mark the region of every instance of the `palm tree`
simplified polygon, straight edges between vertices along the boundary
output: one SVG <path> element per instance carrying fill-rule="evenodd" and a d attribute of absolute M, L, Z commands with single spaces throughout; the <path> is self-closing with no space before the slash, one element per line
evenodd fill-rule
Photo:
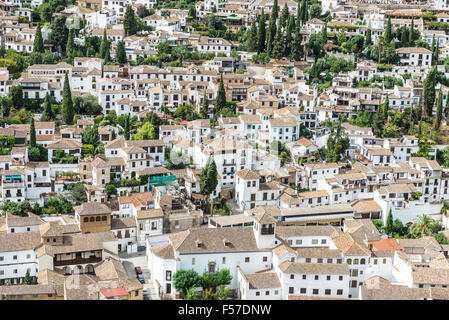
<path fill-rule="evenodd" d="M 414 223 L 410 226 L 410 231 L 416 239 L 425 236 L 429 236 L 433 234 L 439 226 L 438 222 L 437 222 L 429 216 L 424 214 L 417 216 L 417 218 Z"/>

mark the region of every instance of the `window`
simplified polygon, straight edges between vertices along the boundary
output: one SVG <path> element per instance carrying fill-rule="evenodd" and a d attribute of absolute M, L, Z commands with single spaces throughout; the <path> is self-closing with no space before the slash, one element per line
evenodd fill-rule
<path fill-rule="evenodd" d="M 331 290 L 329 289 L 325 289 L 325 295 L 331 295 Z"/>
<path fill-rule="evenodd" d="M 289 294 L 293 294 L 294 292 L 294 287 L 289 287 Z"/>
<path fill-rule="evenodd" d="M 315 280 L 319 280 L 319 276 L 317 275 L 315 275 Z"/>
<path fill-rule="evenodd" d="M 101 217 L 99 216 L 97 216 L 96 219 L 96 221 L 101 221 Z"/>
<path fill-rule="evenodd" d="M 106 221 L 107 219 L 107 217 L 106 216 L 102 216 L 101 220 L 102 218 L 102 221 Z"/>
<path fill-rule="evenodd" d="M 322 239 L 321 242 L 321 244 L 326 244 L 326 239 Z"/>
<path fill-rule="evenodd" d="M 171 281 L 172 276 L 172 272 L 170 271 L 166 271 L 166 281 Z"/>
<path fill-rule="evenodd" d="M 297 240 L 295 241 L 296 245 L 302 245 L 302 240 Z"/>
<path fill-rule="evenodd" d="M 327 259 L 327 263 L 332 263 L 332 259 Z"/>
<path fill-rule="evenodd" d="M 249 257 L 245 257 L 245 263 L 249 263 L 250 262 L 250 258 Z"/>
<path fill-rule="evenodd" d="M 306 275 L 302 275 L 302 279 L 305 280 L 306 280 L 307 276 Z"/>
<path fill-rule="evenodd" d="M 360 264 L 366 264 L 366 259 L 363 258 L 360 260 Z"/>
<path fill-rule="evenodd" d="M 373 259 L 373 262 L 376 266 L 377 262 L 377 259 Z"/>
<path fill-rule="evenodd" d="M 328 281 L 331 280 L 331 276 L 329 275 L 327 275 L 326 277 L 326 281 L 327 279 Z"/>
<path fill-rule="evenodd" d="M 383 264 L 386 264 L 387 259 L 383 259 Z"/>
<path fill-rule="evenodd" d="M 260 296 L 260 292 L 258 290 L 256 293 L 256 296 Z"/>
<path fill-rule="evenodd" d="M 350 287 L 353 288 L 357 288 L 357 281 L 355 280 L 353 280 L 349 283 L 351 284 Z"/>
<path fill-rule="evenodd" d="M 195 265 L 195 258 L 192 258 L 192 263 L 190 264 Z"/>
<path fill-rule="evenodd" d="M 342 289 L 338 289 L 337 291 L 337 295 L 343 295 L 343 290 Z"/>
<path fill-rule="evenodd" d="M 339 276 L 339 280 L 342 281 L 343 280 L 343 276 Z"/>
<path fill-rule="evenodd" d="M 294 279 L 294 274 L 290 274 L 290 279 Z"/>
<path fill-rule="evenodd" d="M 222 257 L 222 264 L 226 264 L 226 257 Z"/>
<path fill-rule="evenodd" d="M 318 239 L 313 239 L 312 242 L 312 244 L 318 244 Z"/>
<path fill-rule="evenodd" d="M 319 293 L 319 289 L 313 289 L 313 293 L 314 295 L 318 295 Z"/>
<path fill-rule="evenodd" d="M 14 255 L 13 258 L 13 260 L 17 260 L 18 256 L 17 258 L 17 255 Z"/>
<path fill-rule="evenodd" d="M 267 262 L 267 256 L 264 256 L 263 258 L 263 262 Z"/>
<path fill-rule="evenodd" d="M 307 291 L 306 288 L 301 288 L 300 291 L 301 294 L 306 294 Z"/>
<path fill-rule="evenodd" d="M 351 259 L 347 259 L 346 263 L 350 265 L 351 263 L 352 265 L 352 260 Z"/>
<path fill-rule="evenodd" d="M 269 291 L 267 291 L 266 290 L 265 295 L 269 295 Z"/>
<path fill-rule="evenodd" d="M 83 220 L 84 222 L 88 222 L 89 220 L 88 216 L 87 218 L 86 216 Z"/>
<path fill-rule="evenodd" d="M 322 258 L 318 258 L 317 261 L 317 263 L 323 263 L 323 259 Z"/>
<path fill-rule="evenodd" d="M 311 258 L 306 258 L 306 263 L 311 263 Z"/>

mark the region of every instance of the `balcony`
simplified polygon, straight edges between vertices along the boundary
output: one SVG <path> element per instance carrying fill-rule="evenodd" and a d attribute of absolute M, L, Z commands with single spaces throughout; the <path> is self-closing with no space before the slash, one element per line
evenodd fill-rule
<path fill-rule="evenodd" d="M 234 162 L 228 163 L 224 162 L 223 161 L 223 166 L 234 166 L 237 164 Z"/>
<path fill-rule="evenodd" d="M 102 257 L 85 258 L 77 257 L 77 258 L 70 260 L 64 260 L 60 261 L 54 260 L 54 266 L 58 266 L 75 265 L 82 264 L 97 263 L 102 261 Z"/>

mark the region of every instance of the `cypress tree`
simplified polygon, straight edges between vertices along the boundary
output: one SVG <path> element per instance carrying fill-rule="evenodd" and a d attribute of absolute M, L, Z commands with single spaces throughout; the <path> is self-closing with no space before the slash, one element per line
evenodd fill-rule
<path fill-rule="evenodd" d="M 44 52 L 44 47 L 42 35 L 41 31 L 41 27 L 39 24 L 37 28 L 33 45 L 33 52 L 37 52 L 42 53 Z"/>
<path fill-rule="evenodd" d="M 206 90 L 204 93 L 204 97 L 201 109 L 200 110 L 200 114 L 202 119 L 208 119 L 209 117 L 208 113 L 209 107 L 209 102 L 208 100 Z"/>
<path fill-rule="evenodd" d="M 437 103 L 436 116 L 434 122 L 434 129 L 437 133 L 439 131 L 442 119 L 443 109 L 443 101 L 442 103 L 443 98 L 443 94 L 441 88 L 440 88 L 438 96 Z"/>
<path fill-rule="evenodd" d="M 407 33 L 407 29 L 404 27 L 401 32 L 401 37 L 400 41 L 401 43 L 401 47 L 407 47 L 408 45 L 408 43 L 409 37 Z"/>
<path fill-rule="evenodd" d="M 424 81 L 423 86 L 423 91 L 424 95 L 423 97 L 424 107 L 427 117 L 432 117 L 434 102 L 435 104 L 435 96 L 436 76 L 437 72 L 436 67 L 432 67 Z"/>
<path fill-rule="evenodd" d="M 299 20 L 296 25 L 296 30 L 294 40 L 293 38 L 292 51 L 291 56 L 293 60 L 298 61 L 300 61 L 303 57 L 304 53 L 304 49 L 302 43 L 302 36 L 300 32 L 300 27 Z"/>
<path fill-rule="evenodd" d="M 256 19 L 254 19 L 251 26 L 247 41 L 247 47 L 248 51 L 253 52 L 257 51 L 257 32 Z"/>
<path fill-rule="evenodd" d="M 65 123 L 69 125 L 73 124 L 74 113 L 73 108 L 73 104 L 68 75 L 66 72 L 65 77 L 63 89 L 62 111 L 62 119 Z"/>
<path fill-rule="evenodd" d="M 393 231 L 393 219 L 392 212 L 391 208 L 390 208 L 386 223 L 385 230 L 385 232 L 389 235 L 391 235 Z"/>
<path fill-rule="evenodd" d="M 416 118 L 415 120 L 419 122 L 421 119 L 423 115 L 423 94 L 421 91 L 420 97 L 418 102 L 418 106 L 416 114 Z"/>
<path fill-rule="evenodd" d="M 267 32 L 267 37 L 266 50 L 267 54 L 271 56 L 271 52 L 273 48 L 274 44 L 274 40 L 276 33 L 276 21 L 273 15 L 273 13 L 270 18 L 269 25 Z"/>
<path fill-rule="evenodd" d="M 323 43 L 323 45 L 327 43 L 327 22 L 325 22 L 325 24 L 321 32 L 321 36 Z"/>
<path fill-rule="evenodd" d="M 34 119 L 32 116 L 30 126 L 30 145 L 32 148 L 36 147 L 36 133 Z"/>
<path fill-rule="evenodd" d="M 437 41 L 435 52 L 435 64 L 438 65 L 439 59 L 439 41 Z"/>
<path fill-rule="evenodd" d="M 414 46 L 414 39 L 415 41 L 414 34 L 414 18 L 412 17 L 411 23 L 409 31 L 409 44 L 410 46 Z"/>
<path fill-rule="evenodd" d="M 383 105 L 383 116 L 385 120 L 385 122 L 388 118 L 389 103 L 389 99 L 387 95 Z"/>
<path fill-rule="evenodd" d="M 292 46 L 293 38 L 292 34 L 295 28 L 295 21 L 293 16 L 291 15 L 290 15 L 287 21 L 286 28 L 286 35 L 285 44 L 284 57 L 289 57 L 291 53 L 292 49 Z"/>
<path fill-rule="evenodd" d="M 275 36 L 273 49 L 272 52 L 272 56 L 277 59 L 281 59 L 283 55 L 284 51 L 284 39 L 283 34 L 281 30 L 281 25 L 279 24 L 277 31 Z"/>
<path fill-rule="evenodd" d="M 127 63 L 127 59 L 125 49 L 125 44 L 123 40 L 119 40 L 121 41 L 118 41 L 116 49 L 116 60 L 119 64 L 123 64 Z"/>
<path fill-rule="evenodd" d="M 449 93 L 446 98 L 446 102 L 444 111 L 444 115 L 446 119 L 446 122 L 448 122 L 449 116 Z"/>
<path fill-rule="evenodd" d="M 72 59 L 73 59 L 74 53 L 74 29 L 70 29 L 69 32 L 69 33 L 66 46 L 66 54 L 67 58 Z"/>
<path fill-rule="evenodd" d="M 49 95 L 47 91 L 45 98 L 44 97 L 43 109 L 42 118 L 41 116 L 41 121 L 49 121 L 54 119 L 55 117 L 53 113 Z"/>
<path fill-rule="evenodd" d="M 432 62 L 431 62 L 433 66 L 435 63 L 435 35 L 433 35 L 431 47 L 432 51 Z"/>
<path fill-rule="evenodd" d="M 271 15 L 273 18 L 276 23 L 276 19 L 277 21 L 279 11 L 278 0 L 274 0 L 272 10 Z"/>
<path fill-rule="evenodd" d="M 369 26 L 367 30 L 366 36 L 365 39 L 365 47 L 367 47 L 371 45 L 372 45 L 372 32 L 370 26 Z"/>
<path fill-rule="evenodd" d="M 126 32 L 127 36 L 130 36 L 136 34 L 137 30 L 137 23 L 135 14 L 133 10 L 132 9 L 131 5 L 127 5 L 124 17 L 123 25 Z"/>
<path fill-rule="evenodd" d="M 130 114 L 127 114 L 129 115 L 125 118 L 124 135 L 125 140 L 130 140 Z"/>
<path fill-rule="evenodd" d="M 265 17 L 264 10 L 262 7 L 262 11 L 260 16 L 259 19 L 258 33 L 257 40 L 257 52 L 260 53 L 264 52 L 265 50 L 265 36 L 266 38 Z"/>
<path fill-rule="evenodd" d="M 389 17 L 387 22 L 387 26 L 384 33 L 384 39 L 386 44 L 388 44 L 393 40 L 392 29 L 391 22 L 391 18 Z"/>
<path fill-rule="evenodd" d="M 285 30 L 288 18 L 289 18 L 289 11 L 287 6 L 287 2 L 286 1 L 282 10 L 279 21 L 280 24 L 283 29 L 284 30 Z"/>
<path fill-rule="evenodd" d="M 215 112 L 216 114 L 220 112 L 225 106 L 226 108 L 226 94 L 224 86 L 223 77 L 221 73 L 220 79 L 219 88 L 218 87 L 217 95 L 215 103 Z"/>
<path fill-rule="evenodd" d="M 109 40 L 108 42 L 106 31 L 106 27 L 104 30 L 104 34 L 101 42 L 99 56 L 100 58 L 105 59 L 106 50 L 109 48 Z"/>

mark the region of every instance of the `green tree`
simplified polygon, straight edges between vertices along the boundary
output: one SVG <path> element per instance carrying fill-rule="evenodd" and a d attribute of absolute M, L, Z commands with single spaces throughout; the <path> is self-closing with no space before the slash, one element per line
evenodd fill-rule
<path fill-rule="evenodd" d="M 117 42 L 116 53 L 116 61 L 120 64 L 126 64 L 128 60 L 127 59 L 127 58 L 125 50 L 125 42 L 122 40 L 121 40 Z"/>
<path fill-rule="evenodd" d="M 365 47 L 367 47 L 371 45 L 372 45 L 372 34 L 371 27 L 369 26 L 366 33 L 365 42 Z"/>
<path fill-rule="evenodd" d="M 304 49 L 302 43 L 302 36 L 300 32 L 300 27 L 299 20 L 296 25 L 295 36 L 293 40 L 293 42 L 291 52 L 291 58 L 296 61 L 301 61 L 304 55 Z"/>
<path fill-rule="evenodd" d="M 30 275 L 30 269 L 27 269 L 26 274 L 24 278 L 24 282 L 23 280 L 24 285 L 32 285 L 33 283 L 33 281 Z"/>
<path fill-rule="evenodd" d="M 79 205 L 83 203 L 87 202 L 87 196 L 85 188 L 83 184 L 81 183 L 77 183 L 79 184 L 75 184 L 70 191 L 70 193 L 72 200 L 75 204 L 75 205 Z"/>
<path fill-rule="evenodd" d="M 228 285 L 231 283 L 232 279 L 232 275 L 230 274 L 230 270 L 226 268 L 225 268 L 218 271 L 215 276 L 215 285 L 216 287 L 224 285 Z"/>
<path fill-rule="evenodd" d="M 412 16 L 412 18 L 409 31 L 409 44 L 410 46 L 414 46 L 414 39 L 415 41 L 414 32 L 415 34 L 414 25 L 414 19 Z"/>
<path fill-rule="evenodd" d="M 66 46 L 66 55 L 71 61 L 74 57 L 75 53 L 74 40 L 75 35 L 75 31 L 74 29 L 70 29 L 69 31 L 68 38 Z"/>
<path fill-rule="evenodd" d="M 449 242 L 447 238 L 444 233 L 440 232 L 440 233 L 434 235 L 435 240 L 440 244 L 449 244 Z"/>
<path fill-rule="evenodd" d="M 45 98 L 44 99 L 43 108 L 43 112 L 41 117 L 41 121 L 50 121 L 54 119 L 55 117 L 53 112 L 52 107 L 50 100 L 50 97 L 47 91 Z"/>
<path fill-rule="evenodd" d="M 199 300 L 199 296 L 198 292 L 193 288 L 191 288 L 187 290 L 186 299 L 187 300 Z"/>
<path fill-rule="evenodd" d="M 133 136 L 133 140 L 146 140 L 157 139 L 158 137 L 156 136 L 154 126 L 149 122 L 145 122 L 137 131 L 137 133 Z"/>
<path fill-rule="evenodd" d="M 231 290 L 230 288 L 225 286 L 226 285 L 220 285 L 217 290 L 215 295 L 218 300 L 226 300 L 229 296 L 231 292 Z"/>
<path fill-rule="evenodd" d="M 217 168 L 214 160 L 210 157 L 206 165 L 202 170 L 200 174 L 200 193 L 207 196 L 208 196 L 209 203 L 210 201 L 211 195 L 215 190 L 218 183 L 217 174 Z M 211 215 L 213 211 L 212 208 L 212 202 L 211 204 Z"/>
<path fill-rule="evenodd" d="M 284 51 L 284 39 L 283 34 L 281 30 L 281 25 L 279 24 L 274 40 L 274 43 L 273 48 L 271 54 L 275 59 L 280 59 L 283 57 Z"/>
<path fill-rule="evenodd" d="M 33 45 L 33 52 L 37 52 L 42 53 L 44 52 L 44 47 L 42 35 L 41 31 L 41 27 L 42 26 L 38 25 L 36 30 L 35 37 Z"/>
<path fill-rule="evenodd" d="M 208 119 L 209 117 L 209 113 L 208 115 L 209 109 L 209 102 L 207 96 L 207 92 L 205 90 L 204 94 L 204 97 L 201 109 L 200 110 L 200 115 L 202 119 Z"/>
<path fill-rule="evenodd" d="M 130 115 L 129 113 L 125 119 L 124 134 L 125 140 L 129 140 L 130 138 Z"/>
<path fill-rule="evenodd" d="M 261 14 L 259 18 L 258 30 L 257 37 L 257 52 L 260 53 L 264 52 L 265 50 L 266 36 L 265 19 L 264 8 L 262 8 Z"/>
<path fill-rule="evenodd" d="M 123 26 L 126 32 L 126 35 L 129 36 L 133 35 L 137 33 L 137 24 L 136 17 L 131 5 L 127 5 L 125 13 L 123 22 Z"/>
<path fill-rule="evenodd" d="M 385 228 L 385 230 L 386 234 L 391 235 L 393 231 L 393 222 L 392 209 L 390 208 L 386 223 Z"/>
<path fill-rule="evenodd" d="M 73 124 L 74 115 L 73 108 L 73 104 L 68 75 L 66 72 L 63 88 L 63 97 L 61 110 L 63 122 L 69 125 Z"/>
<path fill-rule="evenodd" d="M 434 131 L 438 133 L 442 121 L 443 109 L 443 101 L 442 103 L 443 98 L 443 94 L 441 89 L 440 88 L 437 101 L 437 105 L 436 114 L 434 122 Z"/>
<path fill-rule="evenodd" d="M 215 111 L 217 115 L 222 109 L 226 107 L 226 93 L 223 80 L 223 76 L 221 73 L 220 77 L 220 81 L 216 99 L 215 104 Z"/>
<path fill-rule="evenodd" d="M 189 289 L 194 288 L 196 288 L 200 283 L 200 277 L 196 271 L 192 270 L 177 270 L 173 276 L 173 285 L 178 291 L 182 291 L 185 297 L 186 296 Z"/>
<path fill-rule="evenodd" d="M 246 42 L 247 47 L 248 51 L 253 52 L 257 51 L 258 47 L 257 38 L 257 30 L 256 19 L 253 19 L 253 20 Z"/>
<path fill-rule="evenodd" d="M 12 105 L 17 111 L 25 106 L 23 95 L 23 91 L 22 86 L 19 85 L 15 86 L 14 85 L 10 87 L 9 96 L 11 99 Z"/>
<path fill-rule="evenodd" d="M 437 78 L 436 80 L 437 72 L 436 67 L 432 67 L 432 68 L 429 72 L 423 83 L 423 93 L 424 107 L 427 117 L 431 118 L 433 113 L 433 108 L 434 106 L 436 93 L 435 92 L 435 87 L 437 83 Z"/>
<path fill-rule="evenodd" d="M 61 15 L 56 17 L 50 26 L 51 30 L 50 34 L 49 35 L 49 40 L 57 49 L 60 53 L 64 52 L 65 47 L 67 43 L 68 35 L 68 29 L 66 25 L 66 17 L 65 15 Z"/>
<path fill-rule="evenodd" d="M 295 20 L 293 15 L 289 15 L 286 26 L 285 39 L 285 44 L 284 57 L 290 57 L 292 51 L 293 39 L 293 35 L 295 28 Z"/>
<path fill-rule="evenodd" d="M 30 126 L 30 146 L 34 148 L 35 148 L 37 144 L 36 143 L 36 133 L 34 119 L 32 116 Z"/>
<path fill-rule="evenodd" d="M 204 291 L 209 288 L 211 288 L 214 284 L 215 278 L 213 274 L 208 272 L 204 272 L 202 276 L 201 275 L 200 285 Z"/>
<path fill-rule="evenodd" d="M 410 227 L 410 231 L 412 235 L 416 238 L 419 238 L 425 236 L 429 236 L 440 231 L 442 227 L 441 224 L 430 217 L 428 215 L 422 214 L 423 215 L 418 215 L 414 222 Z"/>
<path fill-rule="evenodd" d="M 107 184 L 105 187 L 105 191 L 106 193 L 109 197 L 113 195 L 117 195 L 117 188 L 112 184 Z"/>
<path fill-rule="evenodd" d="M 387 25 L 384 34 L 384 39 L 386 44 L 388 44 L 393 40 L 392 27 L 391 22 L 391 18 L 389 17 L 387 21 Z"/>
<path fill-rule="evenodd" d="M 289 17 L 289 12 L 288 8 L 287 3 L 285 3 L 283 9 L 282 9 L 279 21 L 279 25 L 285 30 L 287 21 Z"/>
<path fill-rule="evenodd" d="M 81 133 L 82 139 L 82 143 L 85 144 L 89 144 L 94 146 L 95 147 L 100 143 L 100 139 L 97 127 L 93 126 L 95 127 L 86 127 Z"/>

